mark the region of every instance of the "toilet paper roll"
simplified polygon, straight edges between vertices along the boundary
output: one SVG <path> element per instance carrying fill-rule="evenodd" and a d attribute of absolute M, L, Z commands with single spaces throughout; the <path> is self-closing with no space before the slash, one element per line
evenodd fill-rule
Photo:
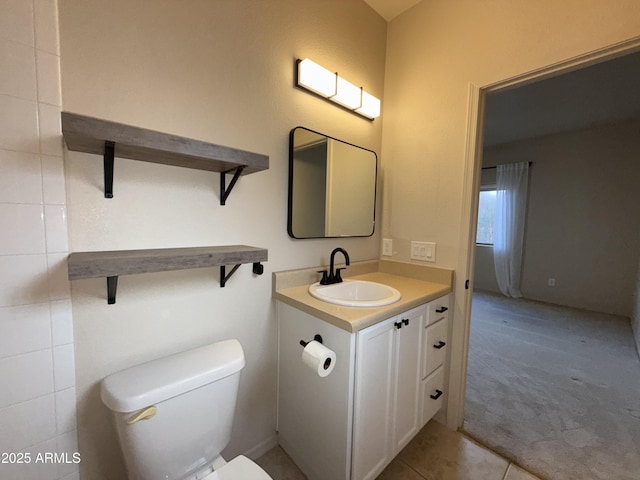
<path fill-rule="evenodd" d="M 336 353 L 317 341 L 314 340 L 307 343 L 302 352 L 302 362 L 306 365 L 321 377 L 326 377 L 332 372 L 335 366 L 336 358 Z"/>

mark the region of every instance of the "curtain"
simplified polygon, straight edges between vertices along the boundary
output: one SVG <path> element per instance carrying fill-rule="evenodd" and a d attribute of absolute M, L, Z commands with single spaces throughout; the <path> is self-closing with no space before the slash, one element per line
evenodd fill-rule
<path fill-rule="evenodd" d="M 523 253 L 523 248 L 528 182 L 529 162 L 524 162 L 497 166 L 496 199 L 496 209 L 494 221 L 494 263 L 497 282 L 501 292 L 506 296 L 516 298 L 523 297 L 520 289 Z"/>

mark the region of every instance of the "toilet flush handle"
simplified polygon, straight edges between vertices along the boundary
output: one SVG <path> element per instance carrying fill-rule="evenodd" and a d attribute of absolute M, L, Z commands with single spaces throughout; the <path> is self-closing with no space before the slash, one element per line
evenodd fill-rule
<path fill-rule="evenodd" d="M 131 425 L 141 420 L 149 419 L 156 415 L 157 411 L 156 406 L 150 406 L 134 414 L 127 419 L 127 424 Z"/>

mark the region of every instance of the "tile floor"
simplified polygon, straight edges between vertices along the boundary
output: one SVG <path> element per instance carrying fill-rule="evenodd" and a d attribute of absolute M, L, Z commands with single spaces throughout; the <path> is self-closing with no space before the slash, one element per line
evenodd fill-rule
<path fill-rule="evenodd" d="M 459 432 L 453 432 L 432 419 L 379 476 L 377 480 L 540 480 L 502 457 L 472 441 Z M 307 479 L 280 447 L 276 447 L 256 461 L 275 480 L 304 480 Z"/>

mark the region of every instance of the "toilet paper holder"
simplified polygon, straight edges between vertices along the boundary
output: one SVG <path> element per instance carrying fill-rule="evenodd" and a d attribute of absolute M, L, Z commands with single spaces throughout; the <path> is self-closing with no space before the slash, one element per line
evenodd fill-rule
<path fill-rule="evenodd" d="M 317 341 L 317 342 L 322 344 L 323 343 L 323 339 L 322 338 L 319 334 L 315 334 L 313 340 Z M 303 340 L 299 340 L 301 341 L 299 342 L 301 346 L 306 347 L 306 346 L 309 342 Z"/>
<path fill-rule="evenodd" d="M 313 369 L 317 369 L 317 373 L 320 377 L 324 377 L 331 373 L 335 365 L 336 353 L 324 346 L 323 344 L 323 340 L 320 334 L 315 334 L 312 341 L 308 341 L 300 340 L 300 344 L 304 349 L 302 356 L 303 362 Z M 313 341 L 314 341 L 322 345 L 320 348 L 321 352 L 319 355 L 317 351 L 318 350 L 317 345 L 309 345 Z M 305 358 L 305 355 L 309 355 L 306 349 L 310 349 L 314 352 L 310 354 L 311 356 L 309 361 L 309 357 Z"/>

